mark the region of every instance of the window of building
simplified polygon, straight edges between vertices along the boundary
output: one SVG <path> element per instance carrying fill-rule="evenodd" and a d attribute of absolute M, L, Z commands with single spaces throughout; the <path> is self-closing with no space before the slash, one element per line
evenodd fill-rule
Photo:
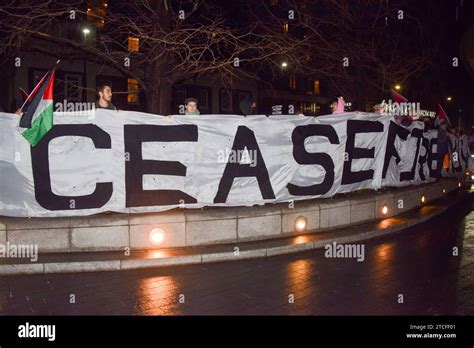
<path fill-rule="evenodd" d="M 127 100 L 128 104 L 139 104 L 139 96 L 138 92 L 139 88 L 138 82 L 136 79 L 128 78 L 128 91 Z"/>
<path fill-rule="evenodd" d="M 33 75 L 33 86 L 30 87 L 30 90 L 34 90 L 33 89 L 41 80 L 47 72 L 47 70 L 34 70 Z"/>
<path fill-rule="evenodd" d="M 187 97 L 187 93 L 185 88 L 177 88 L 176 91 L 176 104 L 178 107 L 178 109 L 180 105 L 184 105 L 184 102 Z"/>
<path fill-rule="evenodd" d="M 228 90 L 224 89 L 221 89 L 220 94 L 220 109 L 224 112 L 232 112 L 232 92 Z"/>
<path fill-rule="evenodd" d="M 106 12 L 108 5 L 107 1 L 101 1 L 99 2 L 95 0 L 88 0 L 87 3 L 87 21 L 92 24 L 93 24 L 97 27 L 95 28 L 101 29 L 104 27 L 105 21 Z"/>
<path fill-rule="evenodd" d="M 209 94 L 207 89 L 203 89 L 203 88 L 198 90 L 198 108 L 208 110 L 209 108 Z"/>
<path fill-rule="evenodd" d="M 296 90 L 296 79 L 294 75 L 293 75 L 289 77 L 289 86 L 290 90 Z"/>
<path fill-rule="evenodd" d="M 139 38 L 135 37 L 128 36 L 128 51 L 131 52 L 138 52 L 139 50 Z"/>
<path fill-rule="evenodd" d="M 288 33 L 289 29 L 289 24 L 288 20 L 285 20 L 283 25 L 283 29 L 284 33 Z"/>
<path fill-rule="evenodd" d="M 313 91 L 314 95 L 320 95 L 320 81 L 315 79 L 313 85 Z"/>
<path fill-rule="evenodd" d="M 304 114 L 305 110 L 305 104 L 304 102 L 300 102 L 299 109 L 299 113 L 300 113 Z"/>
<path fill-rule="evenodd" d="M 81 100 L 81 89 L 82 85 L 81 81 L 82 79 L 80 74 L 72 74 L 66 73 L 64 76 L 64 98 L 69 102 L 77 102 Z"/>

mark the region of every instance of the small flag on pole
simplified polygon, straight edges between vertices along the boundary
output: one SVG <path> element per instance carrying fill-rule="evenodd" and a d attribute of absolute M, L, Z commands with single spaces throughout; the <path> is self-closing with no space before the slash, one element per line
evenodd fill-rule
<path fill-rule="evenodd" d="M 440 104 L 438 104 L 438 114 L 435 121 L 435 126 L 437 126 L 442 123 L 440 122 L 447 121 L 450 127 L 451 127 L 451 123 L 446 113 Z"/>
<path fill-rule="evenodd" d="M 401 103 L 405 103 L 409 100 L 403 96 L 395 91 L 393 90 L 391 90 L 391 97 L 394 101 L 395 102 L 399 104 Z"/>
<path fill-rule="evenodd" d="M 20 120 L 19 125 L 20 131 L 23 136 L 32 146 L 36 146 L 37 144 L 42 138 L 53 126 L 53 91 L 55 71 L 56 67 L 60 60 L 58 60 L 53 68 L 46 73 L 27 98 L 21 108 L 23 113 Z"/>

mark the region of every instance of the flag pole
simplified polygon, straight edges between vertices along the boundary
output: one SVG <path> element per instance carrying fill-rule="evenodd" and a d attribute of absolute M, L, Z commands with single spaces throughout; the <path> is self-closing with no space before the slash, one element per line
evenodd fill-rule
<path fill-rule="evenodd" d="M 25 100 L 20 109 L 21 111 L 23 108 L 29 100 L 34 93 L 36 92 L 37 88 L 42 82 L 45 78 L 49 72 L 50 71 L 58 65 L 60 61 L 60 59 L 59 58 L 56 62 L 56 64 L 47 72 L 33 89 Z"/>

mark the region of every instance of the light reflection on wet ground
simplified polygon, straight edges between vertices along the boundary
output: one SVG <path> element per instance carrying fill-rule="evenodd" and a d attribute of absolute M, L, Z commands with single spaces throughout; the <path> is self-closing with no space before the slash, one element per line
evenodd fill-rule
<path fill-rule="evenodd" d="M 280 314 L 335 315 L 382 314 L 395 315 L 474 314 L 474 214 L 470 207 L 462 206 L 451 210 L 430 222 L 395 235 L 365 243 L 365 260 L 359 263 L 353 258 L 326 258 L 324 249 L 296 254 L 254 260 L 121 272 L 16 276 L 0 278 L 0 313 L 5 314 L 132 314 L 136 315 L 237 314 Z M 71 294 L 75 295 L 75 303 L 70 303 Z"/>

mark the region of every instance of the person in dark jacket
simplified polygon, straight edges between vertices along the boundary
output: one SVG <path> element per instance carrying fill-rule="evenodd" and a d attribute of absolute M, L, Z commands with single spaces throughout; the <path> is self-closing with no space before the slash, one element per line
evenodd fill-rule
<path fill-rule="evenodd" d="M 109 84 L 105 83 L 103 83 L 96 88 L 97 100 L 95 106 L 96 109 L 104 109 L 113 110 L 117 111 L 117 109 L 112 103 L 112 88 Z"/>
<path fill-rule="evenodd" d="M 241 113 L 245 116 L 250 115 L 255 115 L 257 114 L 256 107 L 256 101 L 254 100 L 252 100 L 248 97 L 247 97 L 241 101 L 239 105 Z"/>
<path fill-rule="evenodd" d="M 438 127 L 438 138 L 437 149 L 438 157 L 436 175 L 437 178 L 441 177 L 441 172 L 443 168 L 443 164 L 446 162 L 445 159 L 446 156 L 449 156 L 449 146 L 448 127 L 449 125 L 447 121 L 442 121 Z"/>

